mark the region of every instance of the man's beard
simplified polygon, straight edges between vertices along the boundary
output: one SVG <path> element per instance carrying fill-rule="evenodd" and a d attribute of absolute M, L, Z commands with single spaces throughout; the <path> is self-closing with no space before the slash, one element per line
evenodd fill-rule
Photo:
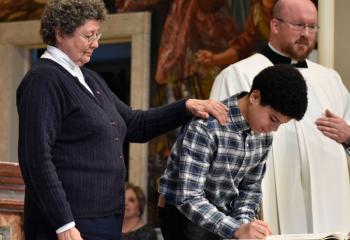
<path fill-rule="evenodd" d="M 310 42 L 308 39 L 302 37 L 295 42 L 295 44 L 303 44 L 303 45 L 308 48 L 302 52 L 298 51 L 294 48 L 298 47 L 294 45 L 290 45 L 286 46 L 285 51 L 283 51 L 293 59 L 300 61 L 305 60 L 309 55 L 314 48 L 316 42 L 310 45 L 309 46 Z"/>

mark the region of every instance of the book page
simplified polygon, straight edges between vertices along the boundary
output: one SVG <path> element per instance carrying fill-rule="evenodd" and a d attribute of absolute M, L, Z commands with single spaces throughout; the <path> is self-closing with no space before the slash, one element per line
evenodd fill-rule
<path fill-rule="evenodd" d="M 272 235 L 267 237 L 266 240 L 350 240 L 350 233 L 346 232 L 338 232 L 336 233 L 329 233 L 309 234 L 292 234 L 276 235 Z"/>

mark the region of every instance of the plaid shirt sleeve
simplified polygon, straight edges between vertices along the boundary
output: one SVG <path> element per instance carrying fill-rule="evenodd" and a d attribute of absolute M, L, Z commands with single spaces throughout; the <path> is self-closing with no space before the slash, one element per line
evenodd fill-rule
<path fill-rule="evenodd" d="M 199 124 L 191 124 L 187 130 L 184 137 L 182 147 L 182 151 L 179 162 L 179 177 L 176 200 L 177 207 L 184 215 L 195 223 L 225 238 L 233 238 L 235 232 L 239 227 L 241 223 L 240 222 L 218 210 L 214 205 L 209 202 L 204 191 L 206 178 L 212 162 L 217 146 L 214 139 L 209 130 Z"/>
<path fill-rule="evenodd" d="M 267 150 L 264 155 L 262 159 L 257 166 L 253 168 L 248 172 L 246 174 L 244 178 L 238 187 L 240 193 L 238 197 L 235 201 L 233 209 L 234 209 L 233 217 L 238 220 L 242 223 L 248 223 L 252 221 L 255 217 L 259 209 L 259 203 L 260 205 L 262 195 L 261 184 L 264 174 L 266 170 L 266 162 L 265 160 L 269 151 Z"/>

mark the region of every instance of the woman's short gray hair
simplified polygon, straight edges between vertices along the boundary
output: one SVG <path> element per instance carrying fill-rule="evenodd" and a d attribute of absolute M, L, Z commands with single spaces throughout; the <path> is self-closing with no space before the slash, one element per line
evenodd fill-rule
<path fill-rule="evenodd" d="M 106 16 L 106 11 L 105 6 L 102 0 L 49 0 L 47 4 L 41 19 L 41 24 L 40 33 L 44 42 L 47 44 L 55 46 L 56 42 L 55 29 L 59 29 L 62 33 L 68 35 L 72 35 L 77 28 L 82 25 L 88 20 L 96 20 L 101 21 L 105 20 Z"/>

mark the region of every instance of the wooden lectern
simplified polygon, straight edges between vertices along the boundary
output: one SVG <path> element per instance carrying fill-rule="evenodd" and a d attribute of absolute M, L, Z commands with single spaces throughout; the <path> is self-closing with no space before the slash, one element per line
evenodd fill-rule
<path fill-rule="evenodd" d="M 25 191 L 24 184 L 18 163 L 2 162 L 0 160 L 0 240 L 24 240 L 22 227 L 23 223 L 24 189 Z"/>

